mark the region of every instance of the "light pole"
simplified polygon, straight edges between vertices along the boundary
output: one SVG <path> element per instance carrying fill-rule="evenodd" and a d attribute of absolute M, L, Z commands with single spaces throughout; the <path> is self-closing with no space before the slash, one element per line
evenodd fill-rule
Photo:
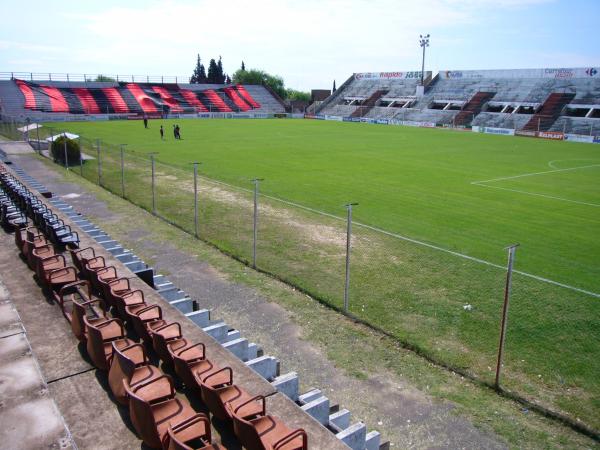
<path fill-rule="evenodd" d="M 424 36 L 420 34 L 419 44 L 422 48 L 422 63 L 421 82 L 421 86 L 425 85 L 424 84 L 424 69 L 425 55 L 426 47 L 430 46 L 429 45 L 429 42 L 430 34 L 428 34 Z"/>

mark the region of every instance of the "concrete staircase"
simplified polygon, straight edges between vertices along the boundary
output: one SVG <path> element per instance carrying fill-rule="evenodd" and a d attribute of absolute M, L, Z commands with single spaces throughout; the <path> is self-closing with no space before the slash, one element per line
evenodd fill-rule
<path fill-rule="evenodd" d="M 374 92 L 370 97 L 366 99 L 362 105 L 357 107 L 355 111 L 352 113 L 350 117 L 361 117 L 366 116 L 370 110 L 374 107 L 377 101 L 382 97 L 390 91 L 386 89 L 381 89 Z"/>
<path fill-rule="evenodd" d="M 455 126 L 465 126 L 471 124 L 475 116 L 480 113 L 484 104 L 492 98 L 495 94 L 495 92 L 477 92 L 464 106 L 462 110 L 455 116 L 454 121 Z"/>
<path fill-rule="evenodd" d="M 574 93 L 551 93 L 547 98 L 538 112 L 532 116 L 531 120 L 523 127 L 523 130 L 530 131 L 548 131 L 556 121 L 564 107 L 571 102 L 575 95 Z"/>

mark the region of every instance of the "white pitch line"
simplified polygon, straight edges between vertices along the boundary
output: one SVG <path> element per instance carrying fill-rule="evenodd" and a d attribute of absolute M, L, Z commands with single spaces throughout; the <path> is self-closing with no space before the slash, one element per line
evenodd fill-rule
<path fill-rule="evenodd" d="M 529 192 L 515 189 L 507 188 L 496 186 L 492 186 L 481 183 L 476 183 L 477 186 L 485 187 L 502 190 L 519 193 L 547 198 L 557 200 L 578 204 L 596 207 L 600 207 L 600 204 L 591 203 L 573 200 L 563 198 L 549 195 Z"/>
<path fill-rule="evenodd" d="M 505 177 L 493 179 L 488 180 L 476 181 L 471 182 L 471 184 L 476 184 L 507 180 L 539 175 L 560 172 L 576 170 L 594 167 L 600 167 L 600 164 L 595 164 L 593 165 L 581 166 L 569 168 L 546 171 L 531 173 L 522 174 L 514 176 Z"/>
<path fill-rule="evenodd" d="M 502 270 L 506 270 L 506 266 L 504 266 L 441 247 L 391 232 L 372 226 L 358 222 L 352 221 L 353 225 L 384 234 L 388 236 L 446 253 L 465 259 L 481 264 L 497 268 Z M 596 298 L 600 298 L 600 293 L 597 293 L 559 282 L 533 274 L 516 270 L 512 271 L 523 276 L 570 290 L 588 295 Z M 261 194 L 263 197 L 292 206 L 320 215 L 345 222 L 347 218 L 341 217 L 296 203 L 267 195 Z M 253 193 L 253 190 L 240 187 L 204 176 L 199 177 L 218 184 L 250 193 Z"/>

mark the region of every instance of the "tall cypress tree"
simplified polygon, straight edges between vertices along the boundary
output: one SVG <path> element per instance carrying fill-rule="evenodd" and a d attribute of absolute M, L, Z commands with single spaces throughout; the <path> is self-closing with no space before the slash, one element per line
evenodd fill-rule
<path fill-rule="evenodd" d="M 202 84 L 206 84 L 207 82 L 207 77 L 204 65 L 202 64 L 201 63 L 200 68 L 198 83 Z"/>
<path fill-rule="evenodd" d="M 190 83 L 195 84 L 200 83 L 199 78 L 200 76 L 201 66 L 202 68 L 201 59 L 198 53 L 197 58 L 197 62 L 194 70 L 192 75 L 190 79 Z"/>
<path fill-rule="evenodd" d="M 243 60 L 242 59 L 241 66 L 241 71 L 245 71 L 246 70 L 245 68 L 245 64 Z"/>
<path fill-rule="evenodd" d="M 333 84 L 332 94 L 333 93 L 335 93 L 337 89 L 336 88 L 336 82 L 334 79 Z"/>
<path fill-rule="evenodd" d="M 217 64 L 214 59 L 211 59 L 209 63 L 208 70 L 207 79 L 207 83 L 212 84 L 220 84 L 220 79 L 218 71 L 218 67 Z"/>
<path fill-rule="evenodd" d="M 222 60 L 220 55 L 218 60 L 217 67 L 218 83 L 221 84 L 225 83 L 225 75 L 223 71 Z"/>

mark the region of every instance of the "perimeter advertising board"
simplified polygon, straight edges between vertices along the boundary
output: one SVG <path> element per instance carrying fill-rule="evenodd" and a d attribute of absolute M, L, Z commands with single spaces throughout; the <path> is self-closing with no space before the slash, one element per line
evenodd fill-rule
<path fill-rule="evenodd" d="M 492 70 L 462 70 L 453 71 L 451 70 L 440 71 L 440 77 L 444 79 L 465 79 L 504 78 L 538 78 L 549 79 L 600 78 L 600 68 L 592 67 L 585 68 L 553 68 L 531 69 Z"/>
<path fill-rule="evenodd" d="M 395 79 L 403 79 L 408 80 L 412 79 L 416 80 L 420 80 L 422 72 L 420 71 L 403 71 L 401 72 L 381 72 L 359 73 L 354 73 L 354 78 L 357 80 L 362 80 Z M 425 71 L 425 78 L 432 76 L 432 71 Z"/>
<path fill-rule="evenodd" d="M 561 132 L 549 131 L 540 131 L 538 132 L 537 133 L 537 137 L 545 139 L 556 140 L 563 140 L 565 135 Z"/>
<path fill-rule="evenodd" d="M 572 134 L 568 133 L 564 135 L 564 140 L 568 141 L 577 142 L 592 143 L 594 142 L 594 138 L 593 136 L 574 134 Z"/>

